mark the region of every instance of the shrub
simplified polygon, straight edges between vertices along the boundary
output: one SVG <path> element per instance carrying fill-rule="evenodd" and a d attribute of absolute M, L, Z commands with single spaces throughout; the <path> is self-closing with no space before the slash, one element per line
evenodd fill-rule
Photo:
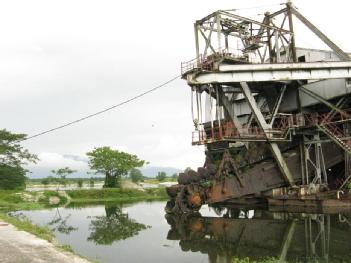
<path fill-rule="evenodd" d="M 25 181 L 26 179 L 25 174 L 25 170 L 21 167 L 11 167 L 7 165 L 2 164 L 1 166 L 0 164 L 0 189 L 6 189 L 10 190 L 19 189 L 24 189 L 25 187 Z"/>

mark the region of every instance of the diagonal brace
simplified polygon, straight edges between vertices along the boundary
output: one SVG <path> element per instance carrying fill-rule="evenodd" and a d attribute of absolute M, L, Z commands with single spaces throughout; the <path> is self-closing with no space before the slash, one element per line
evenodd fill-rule
<path fill-rule="evenodd" d="M 273 156 L 285 180 L 290 186 L 294 186 L 295 185 L 294 180 L 290 171 L 286 163 L 278 146 L 276 142 L 270 142 L 269 138 L 269 134 L 265 133 L 270 128 L 269 124 L 267 124 L 261 111 L 260 111 L 254 98 L 249 87 L 246 82 L 240 82 L 241 86 L 244 96 L 256 118 L 257 122 L 264 133 L 271 150 Z"/>

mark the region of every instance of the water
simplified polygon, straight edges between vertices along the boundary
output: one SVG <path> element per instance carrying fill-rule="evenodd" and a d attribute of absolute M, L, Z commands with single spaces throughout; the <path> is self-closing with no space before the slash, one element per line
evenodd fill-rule
<path fill-rule="evenodd" d="M 201 209 L 201 215 L 165 216 L 163 210 L 164 202 L 155 202 L 149 203 L 144 202 L 123 206 L 114 204 L 69 208 L 17 212 L 16 214 L 26 216 L 39 225 L 47 225 L 54 230 L 57 240 L 62 244 L 68 244 L 78 253 L 91 259 L 101 262 L 168 262 L 190 262 L 229 263 L 235 258 L 257 260 L 271 258 L 293 262 L 351 262 L 351 213 L 335 214 L 299 214 L 263 211 L 243 211 L 232 209 L 211 209 L 206 206 Z"/>

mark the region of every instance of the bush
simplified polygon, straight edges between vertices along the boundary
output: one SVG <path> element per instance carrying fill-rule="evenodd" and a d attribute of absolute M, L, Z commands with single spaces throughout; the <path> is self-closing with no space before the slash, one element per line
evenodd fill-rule
<path fill-rule="evenodd" d="M 25 170 L 21 167 L 13 167 L 6 165 L 2 164 L 1 166 L 0 164 L 0 189 L 4 189 L 11 190 L 24 189 L 25 187 L 25 181 L 26 179 L 25 174 Z"/>
<path fill-rule="evenodd" d="M 41 180 L 41 183 L 44 185 L 48 185 L 50 183 L 50 179 L 49 178 L 45 178 Z"/>
<path fill-rule="evenodd" d="M 167 175 L 165 172 L 158 172 L 158 176 L 157 174 L 156 179 L 160 181 L 164 181 L 166 179 Z"/>
<path fill-rule="evenodd" d="M 81 188 L 82 188 L 83 184 L 83 180 L 82 179 L 78 179 L 77 184 L 78 187 Z"/>
<path fill-rule="evenodd" d="M 94 179 L 92 178 L 90 178 L 89 183 L 90 187 L 93 188 L 95 183 Z"/>

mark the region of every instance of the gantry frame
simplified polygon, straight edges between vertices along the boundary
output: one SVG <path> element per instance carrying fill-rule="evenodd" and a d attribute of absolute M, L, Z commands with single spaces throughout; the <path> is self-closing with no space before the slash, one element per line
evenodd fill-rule
<path fill-rule="evenodd" d="M 345 113 L 343 109 L 304 87 L 305 81 L 332 79 L 346 79 L 351 78 L 351 61 L 350 56 L 334 43 L 322 32 L 307 19 L 288 1 L 285 8 L 273 13 L 266 12 L 263 21 L 261 22 L 226 11 L 220 10 L 196 21 L 194 25 L 195 39 L 196 59 L 182 65 L 182 75 L 195 92 L 206 92 L 217 101 L 217 106 L 223 108 L 237 128 L 241 130 L 243 126 L 250 127 L 253 119 L 263 132 L 265 140 L 268 144 L 274 159 L 284 179 L 289 186 L 294 186 L 295 183 L 278 144 L 267 131 L 273 127 L 283 98 L 287 90 L 298 87 L 297 98 L 297 103 L 301 104 L 300 99 L 301 93 L 311 97 L 330 108 L 332 112 Z M 303 183 L 328 183 L 327 178 L 319 133 L 326 134 L 332 140 L 339 140 L 329 134 L 322 124 L 312 137 L 302 135 L 300 144 L 301 166 Z M 298 19 L 334 52 L 340 61 L 324 62 L 300 62 L 297 56 L 293 21 L 294 17 Z M 226 86 L 235 89 L 235 94 L 241 94 L 251 109 L 251 116 L 246 123 L 239 120 L 231 101 L 224 91 Z M 275 83 L 274 87 L 279 89 L 273 108 L 269 115 L 263 113 L 258 99 L 264 90 L 256 87 L 265 86 L 265 83 Z M 239 38 L 241 42 L 240 52 L 232 52 L 230 43 Z M 308 163 L 315 168 L 315 178 L 309 182 Z M 309 150 L 314 145 L 314 157 L 312 162 Z M 351 151 L 344 147 L 345 153 L 349 157 Z M 220 117 L 218 122 L 221 126 Z"/>

